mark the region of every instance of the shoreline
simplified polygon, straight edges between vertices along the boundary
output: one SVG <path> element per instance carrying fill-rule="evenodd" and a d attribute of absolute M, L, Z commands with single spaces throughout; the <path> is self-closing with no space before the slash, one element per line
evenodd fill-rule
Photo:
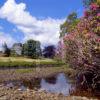
<path fill-rule="evenodd" d="M 48 76 L 54 75 L 58 73 L 64 73 L 70 77 L 74 78 L 72 77 L 74 77 L 76 73 L 75 70 L 74 70 L 70 68 L 68 68 L 64 66 L 60 67 L 40 67 L 42 68 L 39 67 L 35 68 L 21 69 L 11 69 L 7 70 L 9 69 L 4 70 L 0 70 L 0 82 L 3 82 L 11 80 L 13 81 L 14 80 L 30 80 L 36 78 L 44 78 L 42 77 L 46 78 L 44 77 L 50 77 Z"/>
<path fill-rule="evenodd" d="M 94 99 L 85 97 L 77 96 L 65 96 L 61 94 L 55 93 L 50 93 L 43 90 L 29 90 L 23 91 L 16 89 L 12 88 L 11 90 L 11 88 L 7 88 L 2 86 L 0 86 L 0 100 L 48 100 L 49 97 L 49 100 L 97 100 L 99 99 Z"/>
<path fill-rule="evenodd" d="M 45 78 L 53 76 L 59 73 L 64 73 L 70 78 L 73 80 L 75 77 L 76 71 L 72 69 L 65 66 L 61 66 L 63 67 L 44 67 L 40 68 L 40 67 L 28 69 L 16 69 L 18 70 L 14 69 L 4 70 L 0 70 L 0 100 L 17 100 L 15 99 L 20 100 L 48 100 L 49 97 L 49 100 L 99 100 L 92 97 L 78 96 L 71 95 L 67 96 L 64 96 L 64 95 L 57 93 L 50 93 L 40 89 L 30 89 L 23 91 L 17 89 L 19 88 L 14 87 L 10 88 L 12 87 L 5 87 L 3 83 L 11 81 L 31 81 L 31 79 L 34 80 L 36 79 L 37 80 L 40 78 Z"/>

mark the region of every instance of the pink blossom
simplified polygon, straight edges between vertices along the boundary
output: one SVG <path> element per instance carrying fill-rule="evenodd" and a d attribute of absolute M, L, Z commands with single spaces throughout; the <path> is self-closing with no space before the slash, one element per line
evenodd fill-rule
<path fill-rule="evenodd" d="M 100 13 L 98 13 L 97 16 L 100 17 Z"/>
<path fill-rule="evenodd" d="M 90 9 L 94 10 L 98 10 L 96 9 L 99 8 L 99 5 L 95 4 L 97 3 L 93 3 L 90 5 Z"/>
<path fill-rule="evenodd" d="M 84 17 L 88 17 L 89 15 L 88 11 L 84 11 Z"/>
<path fill-rule="evenodd" d="M 100 38 L 96 38 L 95 40 L 96 42 L 100 42 Z"/>

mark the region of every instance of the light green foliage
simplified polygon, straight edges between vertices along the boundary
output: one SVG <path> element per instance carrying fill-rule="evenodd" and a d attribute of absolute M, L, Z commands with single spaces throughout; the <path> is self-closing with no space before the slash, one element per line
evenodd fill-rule
<path fill-rule="evenodd" d="M 61 32 L 60 33 L 60 37 L 62 37 L 67 33 L 68 34 L 72 31 L 73 31 L 75 27 L 79 21 L 79 19 L 77 17 L 77 13 L 74 12 L 70 14 L 67 18 L 67 19 L 60 27 Z"/>

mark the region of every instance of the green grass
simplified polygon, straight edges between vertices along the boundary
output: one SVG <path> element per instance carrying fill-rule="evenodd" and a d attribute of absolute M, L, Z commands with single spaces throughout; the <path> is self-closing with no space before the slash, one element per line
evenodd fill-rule
<path fill-rule="evenodd" d="M 31 69 L 18 69 L 17 68 L 16 73 L 31 73 L 35 70 L 33 68 Z"/>
<path fill-rule="evenodd" d="M 39 65 L 41 66 L 46 65 L 63 65 L 64 63 L 60 61 L 59 62 L 55 60 L 51 59 L 33 59 L 21 57 L 0 57 L 0 67 L 35 67 Z"/>

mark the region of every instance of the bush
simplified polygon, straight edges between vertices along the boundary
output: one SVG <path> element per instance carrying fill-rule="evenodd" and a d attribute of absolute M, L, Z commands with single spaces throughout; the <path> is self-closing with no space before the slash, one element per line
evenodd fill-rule
<path fill-rule="evenodd" d="M 64 60 L 71 66 L 76 69 L 79 70 L 78 76 L 81 78 L 81 83 L 84 83 L 82 84 L 87 85 L 87 88 L 90 87 L 93 89 L 95 89 L 100 85 L 99 80 L 100 82 L 100 22 L 100 5 L 99 5 L 96 3 L 90 5 L 90 9 L 84 13 L 84 17 L 80 19 L 80 21 L 74 30 L 69 34 L 68 35 L 66 34 L 63 39 L 64 41 L 64 47 L 63 45 L 65 56 Z"/>

